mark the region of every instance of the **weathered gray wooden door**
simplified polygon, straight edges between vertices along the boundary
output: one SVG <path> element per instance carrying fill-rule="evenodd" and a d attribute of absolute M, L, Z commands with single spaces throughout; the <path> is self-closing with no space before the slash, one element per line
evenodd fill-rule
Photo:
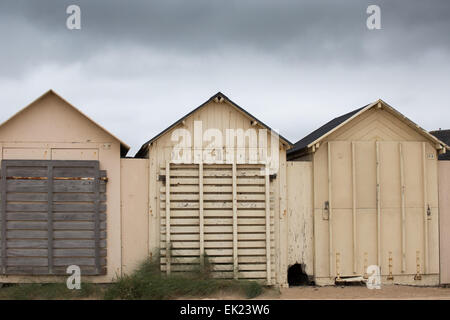
<path fill-rule="evenodd" d="M 99 171 L 99 161 L 22 160 L 2 160 L 0 186 L 1 204 L 0 209 L 1 262 L 0 274 L 28 274 L 32 275 L 65 274 L 68 266 L 75 265 L 80 266 L 82 275 L 106 274 L 106 203 L 106 171 Z"/>

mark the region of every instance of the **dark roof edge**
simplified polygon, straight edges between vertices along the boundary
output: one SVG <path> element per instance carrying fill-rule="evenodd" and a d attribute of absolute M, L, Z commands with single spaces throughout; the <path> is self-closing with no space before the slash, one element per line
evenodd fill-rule
<path fill-rule="evenodd" d="M 314 130 L 304 137 L 295 143 L 294 147 L 288 150 L 287 153 L 288 155 L 299 154 L 304 154 L 308 153 L 308 145 L 313 142 L 319 139 L 325 135 L 332 130 L 351 118 L 370 105 L 368 104 L 364 106 L 351 111 L 344 114 L 336 117 L 327 122 L 318 128 Z"/>
<path fill-rule="evenodd" d="M 167 132 L 171 130 L 185 119 L 215 99 L 221 97 L 227 101 L 233 106 L 242 112 L 249 117 L 253 119 L 263 126 L 270 130 L 271 128 L 245 110 L 230 99 L 220 91 L 211 97 L 206 101 L 188 113 L 168 127 L 155 136 L 151 139 L 142 145 L 138 152 L 136 153 L 135 158 L 139 158 L 144 157 L 144 155 L 147 150 L 149 144 L 156 140 Z M 294 145 L 288 140 L 280 135 L 278 135 L 280 139 L 284 140 L 289 146 Z"/>
<path fill-rule="evenodd" d="M 443 147 L 450 151 L 450 146 L 444 141 L 432 133 L 440 131 L 427 131 L 422 128 L 416 123 L 408 118 L 385 102 L 380 99 L 377 101 L 335 118 L 326 123 L 303 138 L 296 142 L 293 148 L 289 149 L 287 152 L 287 156 L 288 160 L 309 153 L 308 147 L 314 142 L 321 139 L 331 131 L 362 113 L 378 104 L 382 103 L 392 113 L 404 121 L 406 120 L 413 129 L 415 128 L 421 134 L 438 143 Z M 441 132 L 450 132 L 450 130 L 441 130 Z"/>

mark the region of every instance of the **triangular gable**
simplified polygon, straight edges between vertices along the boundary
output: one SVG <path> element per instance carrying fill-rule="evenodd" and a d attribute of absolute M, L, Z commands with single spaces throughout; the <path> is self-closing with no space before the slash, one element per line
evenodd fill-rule
<path fill-rule="evenodd" d="M 436 144 L 436 149 L 443 153 L 450 149 L 448 145 L 437 138 L 422 128 L 414 122 L 402 114 L 384 101 L 380 99 L 376 101 L 342 116 L 334 119 L 328 123 L 297 142 L 292 149 L 288 150 L 288 154 L 307 153 L 327 137 L 367 111 L 374 108 L 382 108 L 396 117 L 405 123 L 414 130 L 430 141 Z"/>
<path fill-rule="evenodd" d="M 74 110 L 83 117 L 110 136 L 119 142 L 121 147 L 121 156 L 125 156 L 128 151 L 129 151 L 130 147 L 119 139 L 114 135 L 104 128 L 99 124 L 90 118 L 70 103 L 55 92 L 53 90 L 49 90 L 41 96 L 20 110 L 5 121 L 0 124 L 0 128 L 4 126 L 12 120 L 14 119 L 31 107 L 37 102 L 42 99 L 48 96 L 52 95 L 63 101 L 65 104 Z"/>
<path fill-rule="evenodd" d="M 249 113 L 244 109 L 232 101 L 226 96 L 220 92 L 219 92 L 210 98 L 205 102 L 184 116 L 167 128 L 142 145 L 142 146 L 135 156 L 136 158 L 143 157 L 148 148 L 151 143 L 155 141 L 175 127 L 181 123 L 187 118 L 201 109 L 213 101 L 218 102 L 223 102 L 227 103 L 234 108 L 239 112 L 251 120 L 256 122 L 267 130 L 271 130 L 271 128 L 265 124 Z M 293 144 L 288 140 L 280 135 L 279 136 L 281 142 L 289 147 Z"/>

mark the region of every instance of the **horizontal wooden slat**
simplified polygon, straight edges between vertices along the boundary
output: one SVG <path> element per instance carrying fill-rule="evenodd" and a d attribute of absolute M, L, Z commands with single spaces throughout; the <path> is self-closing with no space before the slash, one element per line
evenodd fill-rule
<path fill-rule="evenodd" d="M 185 249 L 187 248 L 192 249 L 196 249 L 200 247 L 199 241 L 185 241 L 181 242 L 171 242 L 172 248 L 175 249 Z M 233 244 L 232 241 L 205 241 L 204 244 L 205 248 L 233 248 Z M 238 248 L 265 248 L 266 244 L 265 241 L 238 241 Z M 161 241 L 160 247 L 163 248 L 166 246 L 165 241 Z"/>
<path fill-rule="evenodd" d="M 205 210 L 210 209 L 232 209 L 233 207 L 232 202 L 207 202 L 205 201 L 203 205 Z M 199 209 L 199 202 L 171 202 L 170 204 L 171 209 Z M 237 202 L 237 209 L 265 209 L 265 202 Z M 160 202 L 160 208 L 165 210 L 166 203 L 164 202 Z"/>
<path fill-rule="evenodd" d="M 46 257 L 48 253 L 48 249 L 8 249 L 7 252 L 7 256 L 10 257 Z"/>
<path fill-rule="evenodd" d="M 231 167 L 224 169 L 212 168 L 208 168 L 207 164 L 204 164 L 203 175 L 205 177 L 232 177 L 232 172 Z M 172 169 L 169 176 L 174 177 L 198 177 L 198 168 L 186 169 Z M 260 169 L 248 168 L 247 169 L 243 168 L 238 168 L 236 172 L 237 177 L 259 177 L 264 176 L 264 172 Z M 166 170 L 162 169 L 159 174 L 165 176 L 165 171 Z"/>
<path fill-rule="evenodd" d="M 48 173 L 47 167 L 46 166 L 38 167 L 31 167 L 11 166 L 7 166 L 6 175 L 8 177 L 12 176 L 29 177 L 46 177 Z"/>
<path fill-rule="evenodd" d="M 7 267 L 7 275 L 46 275 L 48 274 L 48 268 L 46 267 L 21 266 L 17 267 L 13 266 Z M 107 270 L 105 266 L 100 269 L 98 273 L 94 266 L 80 266 L 81 274 L 86 276 L 91 275 L 99 275 L 97 274 L 105 275 Z M 67 276 L 67 265 L 62 267 L 53 267 L 53 273 L 51 274 L 58 275 Z"/>
<path fill-rule="evenodd" d="M 209 193 L 204 193 L 203 198 L 204 201 L 232 201 L 232 193 L 213 194 Z M 199 201 L 199 194 L 170 194 L 170 201 Z M 265 194 L 262 193 L 258 194 L 243 194 L 237 193 L 237 201 L 265 201 Z M 165 202 L 165 194 L 160 194 L 160 200 Z"/>
<path fill-rule="evenodd" d="M 238 251 L 238 256 L 265 256 L 266 251 L 265 248 L 251 248 L 253 249 L 239 248 Z M 199 256 L 200 252 L 199 249 L 172 249 L 170 253 L 172 257 L 173 256 Z M 211 256 L 233 256 L 233 249 L 209 249 L 205 248 L 206 255 Z M 160 249 L 160 256 L 165 256 L 166 249 Z"/>
<path fill-rule="evenodd" d="M 204 193 L 232 193 L 232 186 L 218 186 L 204 185 Z M 171 194 L 174 193 L 198 193 L 199 191 L 198 186 L 184 186 L 177 185 L 175 186 L 171 186 L 170 190 Z M 257 185 L 251 186 L 241 185 L 243 186 L 238 186 L 238 192 L 257 193 L 265 193 L 265 187 Z M 165 193 L 165 188 L 164 186 L 160 188 L 160 193 Z"/>
<path fill-rule="evenodd" d="M 245 263 L 266 263 L 266 256 L 242 256 L 238 258 L 240 264 Z M 208 257 L 208 261 L 211 263 L 228 263 L 233 264 L 233 256 L 214 256 L 212 257 Z M 172 263 L 177 263 L 181 264 L 192 263 L 192 264 L 199 263 L 200 258 L 196 257 L 177 257 L 172 259 Z M 165 264 L 166 261 L 165 257 L 160 257 L 161 264 Z M 273 261 L 274 257 L 272 256 L 271 260 Z"/>
<path fill-rule="evenodd" d="M 48 223 L 46 222 L 37 222 L 21 221 L 19 222 L 7 222 L 7 229 L 10 230 L 18 229 L 23 230 L 47 230 L 48 228 Z"/>
<path fill-rule="evenodd" d="M 94 161 L 90 160 L 4 160 L 7 167 L 39 167 L 51 165 L 56 168 L 59 167 L 92 167 Z"/>
<path fill-rule="evenodd" d="M 7 213 L 7 221 L 14 221 L 47 221 L 47 213 L 39 212 L 28 212 L 24 213 L 20 212 Z M 75 213 L 65 212 L 63 213 L 53 213 L 53 221 L 95 221 L 95 213 L 80 213 L 82 212 Z M 102 222 L 106 220 L 106 214 L 102 213 L 98 216 Z"/>
<path fill-rule="evenodd" d="M 7 180 L 7 192 L 38 192 L 42 193 L 48 191 L 47 182 L 46 180 Z M 94 181 L 86 180 L 54 180 L 53 183 L 53 192 L 94 192 Z M 99 181 L 100 188 L 100 192 L 106 192 L 106 186 L 105 181 Z"/>
<path fill-rule="evenodd" d="M 78 167 L 80 168 L 72 167 L 54 167 L 53 170 L 53 176 L 56 177 L 95 177 L 96 168 L 92 167 Z"/>
<path fill-rule="evenodd" d="M 7 266 L 47 266 L 48 264 L 48 258 L 44 257 L 8 257 L 7 261 L 6 262 Z"/>
<path fill-rule="evenodd" d="M 91 212 L 95 212 L 95 205 L 92 203 L 72 203 L 68 204 L 66 203 L 62 204 L 58 203 L 54 203 L 52 207 L 54 212 L 84 212 L 82 213 Z M 7 203 L 7 212 L 42 212 L 47 211 L 47 203 L 27 203 L 13 204 Z M 106 204 L 99 204 L 99 212 L 106 212 Z"/>
<path fill-rule="evenodd" d="M 266 264 L 262 263 L 260 264 L 239 264 L 239 271 L 247 272 L 250 271 L 266 271 Z M 171 271 L 183 271 L 187 272 L 192 271 L 199 271 L 199 264 L 173 264 L 171 267 Z M 233 264 L 211 264 L 211 271 L 233 271 Z M 166 266 L 162 264 L 161 269 L 162 271 L 166 271 Z M 273 273 L 276 270 L 272 269 Z"/>
<path fill-rule="evenodd" d="M 48 169 L 47 171 L 47 166 L 33 167 L 27 166 L 7 166 L 7 177 L 47 177 Z M 91 167 L 53 167 L 53 177 L 95 177 L 95 168 Z M 102 170 L 100 172 L 100 177 L 106 177 L 106 171 Z"/>
<path fill-rule="evenodd" d="M 241 279 L 253 279 L 257 278 L 264 279 L 266 278 L 266 271 L 243 271 L 238 273 L 238 278 Z"/>
<path fill-rule="evenodd" d="M 47 231 L 23 230 L 15 230 L 11 231 L 7 231 L 7 239 L 46 239 L 48 234 Z M 54 231 L 54 239 L 94 239 L 94 231 Z M 99 236 L 103 239 L 106 238 L 106 231 L 101 231 Z"/>
<path fill-rule="evenodd" d="M 95 222 L 80 222 L 78 221 L 64 222 L 54 221 L 53 226 L 54 230 L 93 230 L 95 227 Z M 105 230 L 106 228 L 106 222 L 104 222 L 106 221 L 100 222 L 99 227 L 100 230 Z"/>
<path fill-rule="evenodd" d="M 54 256 L 57 257 L 95 257 L 95 250 L 94 248 L 92 249 L 54 249 Z M 106 251 L 107 250 L 103 249 L 98 251 L 101 257 L 106 257 Z"/>
<path fill-rule="evenodd" d="M 8 239 L 47 239 L 48 233 L 47 231 L 26 230 L 15 230 L 11 231 L 7 231 L 6 235 Z"/>
<path fill-rule="evenodd" d="M 204 176 L 203 181 L 204 185 L 232 185 L 232 179 L 227 177 L 220 177 L 220 178 Z M 175 178 L 171 178 L 170 181 L 171 185 L 175 186 L 178 185 L 198 185 L 199 181 L 199 178 L 181 177 L 177 177 Z M 264 181 L 263 177 L 237 177 L 237 184 L 250 185 L 264 185 Z"/>
<path fill-rule="evenodd" d="M 91 212 L 95 212 L 95 204 L 91 203 L 72 203 L 68 204 L 66 203 L 62 204 L 58 203 L 54 203 L 53 206 L 53 211 L 56 212 L 81 212 L 86 213 Z M 99 207 L 99 212 L 105 212 L 106 210 L 106 204 L 100 204 Z"/>
<path fill-rule="evenodd" d="M 42 212 L 47 211 L 48 206 L 47 203 L 29 203 L 13 204 L 7 203 L 6 208 L 7 212 Z"/>
<path fill-rule="evenodd" d="M 205 241 L 232 241 L 232 233 L 228 233 L 220 234 L 222 233 L 210 234 L 204 234 Z M 171 234 L 171 242 L 178 241 L 199 241 L 199 233 L 195 234 Z M 238 233 L 238 241 L 251 240 L 265 240 L 265 233 L 262 232 L 258 233 Z M 165 241 L 165 234 L 161 234 L 161 241 Z M 272 242 L 274 239 L 274 235 L 272 232 L 271 237 Z"/>
<path fill-rule="evenodd" d="M 219 210 L 204 210 L 204 218 L 214 217 L 218 217 L 225 218 L 233 216 L 233 212 L 231 209 Z M 261 218 L 265 218 L 265 210 L 256 210 L 258 209 L 252 210 L 247 209 L 245 210 L 238 210 L 238 218 L 252 217 L 256 218 L 260 217 Z M 184 217 L 199 217 L 199 211 L 195 209 L 190 210 L 172 210 L 170 214 L 171 218 Z M 161 217 L 165 217 L 165 211 L 161 211 Z M 274 214 L 274 210 L 271 210 L 271 217 L 273 218 Z"/>
<path fill-rule="evenodd" d="M 90 202 L 95 200 L 95 193 L 53 193 L 53 201 L 57 201 L 80 202 Z M 7 195 L 7 200 L 15 202 L 26 201 L 47 201 L 48 193 L 12 193 L 8 192 Z M 102 193 L 100 196 L 100 201 L 106 201 L 106 193 Z"/>
<path fill-rule="evenodd" d="M 20 248 L 41 249 L 47 249 L 48 247 L 48 241 L 46 240 L 35 240 L 37 239 L 29 240 L 13 240 L 9 239 L 7 243 L 7 249 L 12 248 L 12 249 L 16 248 Z"/>
<path fill-rule="evenodd" d="M 204 218 L 204 226 L 228 225 L 233 225 L 233 218 Z M 199 218 L 171 218 L 170 222 L 171 226 L 184 225 L 189 225 L 194 226 L 199 224 Z M 266 223 L 265 218 L 238 218 L 238 225 L 265 225 Z M 165 219 L 160 219 L 161 225 L 165 225 L 166 223 Z"/>
<path fill-rule="evenodd" d="M 7 222 L 7 229 L 10 230 L 18 229 L 21 230 L 47 230 L 48 226 L 47 222 L 38 222 L 32 221 L 34 222 L 24 221 L 15 221 L 13 222 Z M 53 230 L 94 230 L 94 222 L 81 222 L 53 222 Z M 100 230 L 106 229 L 106 222 L 102 222 L 100 225 Z"/>
<path fill-rule="evenodd" d="M 54 266 L 61 266 L 78 265 L 95 266 L 95 258 L 81 258 L 77 257 L 75 258 L 69 257 L 71 258 L 54 258 L 53 261 Z M 100 265 L 106 265 L 106 259 L 104 258 L 100 258 Z"/>
<path fill-rule="evenodd" d="M 32 239 L 28 240 L 8 240 L 7 245 L 8 249 L 20 248 L 41 249 L 46 249 L 48 245 L 47 240 L 39 240 Z M 94 248 L 96 243 L 92 240 L 53 240 L 53 248 Z M 100 248 L 106 248 L 106 240 L 100 240 Z"/>
<path fill-rule="evenodd" d="M 215 169 L 224 170 L 226 169 L 231 170 L 232 163 L 225 163 L 221 164 L 217 163 L 204 163 L 203 165 L 205 170 L 210 170 Z M 264 168 L 265 164 L 266 163 L 239 163 L 238 162 L 237 167 L 238 170 L 243 169 L 255 169 L 260 168 L 258 169 Z M 171 164 L 170 165 L 170 169 L 173 170 L 177 170 L 194 169 L 198 168 L 198 164 L 179 164 L 173 163 Z M 165 164 L 161 164 L 160 167 L 161 170 L 164 170 L 165 166 Z"/>
<path fill-rule="evenodd" d="M 171 234 L 182 233 L 199 233 L 199 226 L 175 226 L 170 229 Z M 204 233 L 233 233 L 232 226 L 204 226 Z M 259 233 L 265 232 L 265 226 L 238 226 L 238 233 L 242 233 L 249 232 L 254 233 L 261 232 Z M 165 226 L 161 226 L 161 233 L 164 234 L 165 232 Z M 273 226 L 271 226 L 271 231 L 273 231 Z"/>

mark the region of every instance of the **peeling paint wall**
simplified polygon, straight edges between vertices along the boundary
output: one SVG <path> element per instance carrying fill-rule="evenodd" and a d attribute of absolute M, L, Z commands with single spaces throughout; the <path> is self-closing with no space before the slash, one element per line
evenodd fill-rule
<path fill-rule="evenodd" d="M 288 265 L 291 266 L 295 264 L 304 264 L 307 275 L 312 276 L 314 271 L 313 260 L 314 262 L 313 229 L 312 186 L 312 162 L 303 161 L 287 162 L 287 177 L 288 225 Z"/>

